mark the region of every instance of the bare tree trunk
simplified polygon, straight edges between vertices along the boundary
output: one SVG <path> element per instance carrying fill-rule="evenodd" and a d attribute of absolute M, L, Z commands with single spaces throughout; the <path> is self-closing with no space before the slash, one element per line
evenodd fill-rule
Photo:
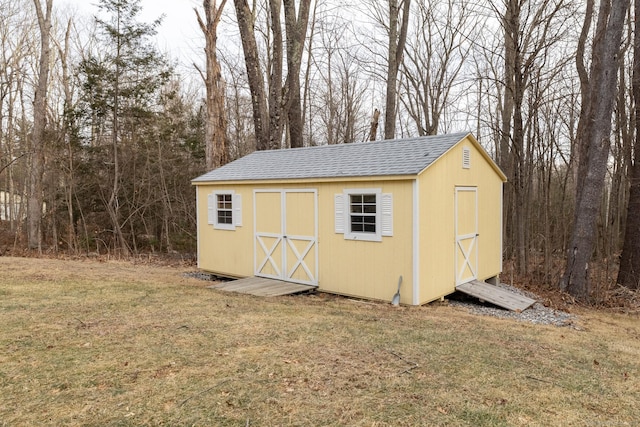
<path fill-rule="evenodd" d="M 640 289 L 640 170 L 640 1 L 636 0 L 634 4 L 634 14 L 635 18 L 632 88 L 634 107 L 636 133 L 633 148 L 634 156 L 629 179 L 630 181 L 629 198 L 626 216 L 626 229 L 620 263 L 620 267 L 617 279 L 617 283 L 630 289 Z"/>
<path fill-rule="evenodd" d="M 589 263 L 592 256 L 596 234 L 596 223 L 599 212 L 609 152 L 613 104 L 615 99 L 621 37 L 627 10 L 629 6 L 629 0 L 603 0 L 600 6 L 598 22 L 593 42 L 590 78 L 590 95 L 583 135 L 585 143 L 586 155 L 580 159 L 579 171 L 585 170 L 583 183 L 578 185 L 578 192 L 572 237 L 568 252 L 566 270 L 560 284 L 561 289 L 566 290 L 577 299 L 584 301 L 588 300 L 590 293 Z"/>
<path fill-rule="evenodd" d="M 47 10 L 43 12 L 40 0 L 34 0 L 40 33 L 41 43 L 37 85 L 34 96 L 34 119 L 32 145 L 31 166 L 29 174 L 28 219 L 28 244 L 30 249 L 37 249 L 40 253 L 42 249 L 42 224 L 43 188 L 42 184 L 43 172 L 46 118 L 47 89 L 49 73 L 52 0 L 46 0 L 45 6 Z"/>
<path fill-rule="evenodd" d="M 417 10 L 412 22 L 417 22 L 411 36 L 407 41 L 403 60 L 401 64 L 400 88 L 404 89 L 398 98 L 405 108 L 406 112 L 414 122 L 419 136 L 438 134 L 440 121 L 445 115 L 451 103 L 450 94 L 459 82 L 458 77 L 472 51 L 470 46 L 465 46 L 465 40 L 474 39 L 477 28 L 482 26 L 472 9 L 464 2 L 457 0 L 448 0 L 435 6 L 426 2 L 416 2 Z M 441 16 L 443 7 L 447 15 Z"/>
<path fill-rule="evenodd" d="M 627 192 L 627 174 L 631 169 L 631 164 L 628 164 L 624 154 L 627 148 L 631 146 L 633 137 L 627 110 L 629 101 L 634 96 L 627 92 L 627 78 L 625 56 L 626 47 L 622 47 L 620 56 L 621 60 L 619 71 L 619 88 L 616 99 L 616 104 L 614 116 L 614 136 L 612 152 L 612 160 L 610 176 L 610 189 L 607 203 L 603 212 L 605 216 L 603 250 L 603 257 L 609 262 L 613 261 L 613 256 L 623 244 L 623 229 Z M 629 26 L 629 33 L 625 38 L 632 41 L 631 26 Z"/>
<path fill-rule="evenodd" d="M 265 95 L 263 78 L 258 53 L 258 49 L 254 32 L 254 17 L 250 8 L 247 0 L 234 0 L 239 29 L 243 47 L 244 56 L 252 102 L 254 127 L 256 136 L 256 148 L 259 150 L 266 150 L 270 148 L 269 125 L 269 117 Z"/>
<path fill-rule="evenodd" d="M 202 19 L 198 10 L 194 8 L 199 26 L 205 37 L 206 74 L 199 72 L 205 83 L 206 93 L 206 107 L 207 117 L 205 125 L 205 158 L 207 170 L 214 169 L 223 165 L 227 162 L 228 156 L 226 145 L 226 135 L 227 123 L 225 107 L 225 95 L 224 82 L 222 78 L 220 63 L 217 56 L 217 29 L 226 0 L 222 0 L 218 7 L 216 0 L 203 0 L 205 20 Z"/>
<path fill-rule="evenodd" d="M 283 104 L 284 104 L 282 83 L 283 73 L 283 60 L 284 56 L 281 17 L 282 0 L 269 0 L 271 24 L 271 33 L 273 37 L 272 44 L 272 51 L 270 67 L 268 112 L 269 116 L 269 126 L 268 130 L 269 140 L 269 149 L 277 149 L 281 148 L 284 129 Z"/>
<path fill-rule="evenodd" d="M 291 147 L 303 146 L 303 123 L 300 81 L 301 62 L 305 44 L 311 0 L 300 0 L 298 13 L 296 15 L 295 0 L 267 0 L 268 7 L 267 30 L 262 34 L 266 37 L 270 34 L 273 39 L 267 40 L 268 72 L 268 101 L 266 96 L 265 83 L 260 64 L 260 56 L 255 34 L 255 17 L 248 4 L 248 0 L 234 0 L 238 25 L 242 42 L 246 68 L 252 102 L 254 124 L 258 150 L 281 148 L 286 128 L 289 132 L 288 135 Z M 283 32 L 281 19 L 284 2 L 286 44 L 283 38 Z M 283 74 L 286 46 L 287 78 L 283 84 Z"/>
<path fill-rule="evenodd" d="M 121 64 L 122 42 L 120 23 L 120 10 L 118 9 L 117 25 L 116 29 L 118 34 L 116 41 L 115 75 L 114 84 L 113 104 L 112 108 L 113 122 L 112 137 L 113 175 L 112 190 L 108 201 L 106 205 L 113 227 L 113 232 L 116 242 L 116 247 L 119 246 L 123 256 L 129 256 L 130 250 L 124 237 L 120 220 L 120 202 L 119 198 L 120 188 L 120 174 L 119 135 L 120 93 Z"/>
<path fill-rule="evenodd" d="M 617 283 L 630 289 L 640 289 L 640 215 L 637 214 L 640 212 L 640 151 L 638 137 L 637 135 L 635 141 L 634 158 L 633 165 L 631 169 L 629 201 L 628 203 L 625 236 L 620 263 L 620 267 L 617 279 Z M 638 115 L 638 107 L 636 107 L 636 115 Z"/>
<path fill-rule="evenodd" d="M 8 197 L 9 217 L 10 231 L 16 231 L 16 220 L 19 218 L 17 204 L 15 198 L 15 193 L 16 185 L 12 168 L 7 168 L 6 187 L 9 191 Z M 14 119 L 15 97 L 12 91 L 10 91 L 9 96 L 7 123 L 13 123 Z M 12 159 L 14 158 L 14 151 L 13 144 L 8 143 L 7 146 L 7 158 Z M 7 133 L 7 140 L 12 142 L 14 135 L 14 126 L 9 126 Z M 20 204 L 20 210 L 22 207 L 22 201 Z"/>
<path fill-rule="evenodd" d="M 332 50 L 328 50 L 326 56 L 327 65 L 326 82 L 327 100 L 325 110 L 327 115 L 327 119 L 324 124 L 326 131 L 326 143 L 329 145 L 337 144 L 339 140 L 338 133 L 337 118 L 339 114 L 337 104 L 334 100 L 335 90 L 334 91 L 333 66 L 333 57 L 334 55 Z"/>
<path fill-rule="evenodd" d="M 69 60 L 70 38 L 73 20 L 68 19 L 64 42 L 64 46 L 58 45 L 62 71 L 62 83 L 64 94 L 64 100 L 63 123 L 62 125 L 64 142 L 67 150 L 67 155 L 65 195 L 65 202 L 67 206 L 68 223 L 67 238 L 68 251 L 71 253 L 76 253 L 78 249 L 75 225 L 75 217 L 73 207 L 74 203 L 75 185 L 75 172 L 73 146 L 70 133 L 72 125 L 70 121 L 70 116 L 72 112 L 72 93 L 69 72 Z"/>
<path fill-rule="evenodd" d="M 302 102 L 300 92 L 300 75 L 302 55 L 304 48 L 309 17 L 310 4 L 311 0 L 301 0 L 297 16 L 296 17 L 295 0 L 284 0 L 285 23 L 287 40 L 287 78 L 286 82 L 287 94 L 287 103 L 286 107 L 289 127 L 289 137 L 291 147 L 303 147 L 303 139 Z"/>
<path fill-rule="evenodd" d="M 525 226 L 526 222 L 524 169 L 525 153 L 523 118 L 523 110 L 524 94 L 527 84 L 525 80 L 530 77 L 523 72 L 524 62 L 520 46 L 523 41 L 520 22 L 521 6 L 520 0 L 511 0 L 508 4 L 504 22 L 505 34 L 505 57 L 508 62 L 504 65 L 507 69 L 511 68 L 508 76 L 510 87 L 505 88 L 505 95 L 512 104 L 512 111 L 507 116 L 511 116 L 513 129 L 510 138 L 510 146 L 508 152 L 508 168 L 511 185 L 507 187 L 509 193 L 506 198 L 510 201 L 510 205 L 512 216 L 511 226 L 512 240 L 515 251 L 515 267 L 518 275 L 525 275 L 527 271 L 527 263 L 525 239 Z"/>
<path fill-rule="evenodd" d="M 578 41 L 576 53 L 576 67 L 580 81 L 581 105 L 580 117 L 577 128 L 575 141 L 572 147 L 572 164 L 574 184 L 578 192 L 577 187 L 582 178 L 579 174 L 579 169 L 578 165 L 582 164 L 581 160 L 585 155 L 584 131 L 583 129 L 586 125 L 585 121 L 588 116 L 587 107 L 590 103 L 590 86 L 589 75 L 585 63 L 585 49 L 593 18 L 594 6 L 594 0 L 586 0 L 586 4 L 585 15 Z"/>
<path fill-rule="evenodd" d="M 502 102 L 500 139 L 498 153 L 498 161 L 510 181 L 505 188 L 504 206 L 505 229 L 507 257 L 514 259 L 516 272 L 521 276 L 528 274 L 530 246 L 528 235 L 532 212 L 529 207 L 535 146 L 540 139 L 532 136 L 535 132 L 534 124 L 539 112 L 540 103 L 533 101 L 541 95 L 536 94 L 535 81 L 539 80 L 539 61 L 547 56 L 550 48 L 559 38 L 553 35 L 555 18 L 564 8 L 564 3 L 546 0 L 532 4 L 524 0 L 509 0 L 504 2 L 505 10 L 500 19 L 504 34 L 504 90 Z"/>
<path fill-rule="evenodd" d="M 377 132 L 379 124 L 379 120 L 380 112 L 378 109 L 374 109 L 370 125 L 370 130 L 368 140 L 371 141 L 375 141 L 377 137 Z"/>
<path fill-rule="evenodd" d="M 408 28 L 411 0 L 393 0 L 388 0 L 389 8 L 389 34 L 388 57 L 388 65 L 386 85 L 385 118 L 385 139 L 393 139 L 395 136 L 397 108 L 397 77 L 404 51 Z M 402 15 L 400 24 L 400 28 L 398 28 L 400 16 L 400 7 L 402 7 Z"/>
<path fill-rule="evenodd" d="M 310 94 L 311 72 L 313 57 L 313 48 L 312 44 L 316 31 L 315 29 L 316 25 L 316 16 L 318 8 L 318 3 L 317 0 L 314 4 L 313 13 L 311 17 L 311 25 L 309 39 L 309 45 L 307 51 L 307 58 L 303 88 L 302 103 L 302 126 L 306 126 L 307 120 L 308 109 L 310 105 Z M 312 120 L 309 120 L 308 124 L 309 124 L 307 137 L 310 144 L 313 144 L 313 131 Z"/>
<path fill-rule="evenodd" d="M 503 210 L 505 239 L 509 244 L 505 245 L 507 259 L 512 257 L 517 253 L 514 249 L 513 231 L 515 219 L 513 214 L 514 196 L 515 191 L 513 179 L 514 173 L 513 157 L 511 155 L 511 142 L 512 120 L 514 112 L 514 97 L 515 91 L 514 80 L 517 46 L 517 41 L 513 36 L 519 34 L 519 10 L 513 10 L 519 5 L 518 1 L 507 1 L 505 13 L 502 19 L 502 25 L 505 37 L 504 44 L 504 91 L 500 111 L 501 123 L 499 143 L 497 147 L 497 155 L 498 163 L 509 179 L 504 191 L 504 199 Z"/>

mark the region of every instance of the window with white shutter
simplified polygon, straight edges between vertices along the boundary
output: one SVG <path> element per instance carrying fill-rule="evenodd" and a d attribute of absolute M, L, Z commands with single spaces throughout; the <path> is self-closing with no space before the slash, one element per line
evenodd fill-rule
<path fill-rule="evenodd" d="M 335 226 L 335 233 L 344 234 L 344 238 L 350 240 L 381 241 L 383 236 L 393 236 L 393 198 L 391 193 L 381 193 L 381 189 L 377 188 L 367 189 L 346 189 L 342 194 L 335 194 L 334 200 Z"/>
<path fill-rule="evenodd" d="M 377 234 L 379 226 L 377 219 L 379 210 L 377 208 L 377 194 L 368 194 L 349 194 L 349 223 L 351 233 L 366 233 Z"/>
<path fill-rule="evenodd" d="M 216 193 L 216 225 L 220 226 L 223 225 L 233 225 L 233 194 L 227 193 Z"/>
<path fill-rule="evenodd" d="M 237 226 L 242 226 L 242 202 L 241 195 L 237 194 L 233 191 L 219 191 L 211 193 L 208 197 L 208 223 L 213 225 L 215 229 L 230 230 L 235 230 Z"/>

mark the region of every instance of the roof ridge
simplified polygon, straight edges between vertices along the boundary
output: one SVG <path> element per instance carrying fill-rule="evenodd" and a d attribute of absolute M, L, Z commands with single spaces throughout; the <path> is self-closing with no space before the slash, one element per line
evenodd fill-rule
<path fill-rule="evenodd" d="M 350 146 L 358 146 L 363 144 L 370 145 L 381 145 L 385 143 L 392 143 L 405 142 L 424 139 L 449 138 L 459 135 L 468 135 L 472 132 L 464 131 L 462 132 L 458 132 L 445 134 L 417 136 L 402 138 L 385 139 L 372 141 L 361 141 L 345 142 L 337 144 L 329 144 L 300 147 L 293 147 L 277 149 L 263 150 L 256 150 L 248 154 L 267 153 L 271 153 L 285 151 L 297 151 L 334 148 Z"/>

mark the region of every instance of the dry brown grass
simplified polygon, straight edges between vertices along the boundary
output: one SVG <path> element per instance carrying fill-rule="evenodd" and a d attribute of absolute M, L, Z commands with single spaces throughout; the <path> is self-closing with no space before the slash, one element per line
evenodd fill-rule
<path fill-rule="evenodd" d="M 640 378 L 640 325 L 636 316 L 579 311 L 579 328 L 548 327 L 478 316 L 444 305 L 394 308 L 386 304 L 371 304 L 323 295 L 263 299 L 205 289 L 208 283 L 183 277 L 184 269 L 111 262 L 0 258 L 0 425 L 166 425 L 239 426 L 457 426 L 639 425 Z"/>

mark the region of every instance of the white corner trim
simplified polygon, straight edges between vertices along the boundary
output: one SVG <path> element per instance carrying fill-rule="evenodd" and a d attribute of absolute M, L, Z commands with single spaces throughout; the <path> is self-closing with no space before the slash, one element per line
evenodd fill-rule
<path fill-rule="evenodd" d="M 419 239 L 420 231 L 420 225 L 419 221 L 420 217 L 419 212 L 419 184 L 418 179 L 414 179 L 412 186 L 413 186 L 413 296 L 413 305 L 419 305 L 420 281 L 420 243 Z"/>
<path fill-rule="evenodd" d="M 504 217 L 503 219 L 504 213 L 504 183 L 501 183 L 500 196 L 500 244 L 499 242 L 500 248 L 500 264 L 499 269 L 501 274 L 503 272 L 504 242 Z"/>
<path fill-rule="evenodd" d="M 197 253 L 197 268 L 200 268 L 201 246 L 202 235 L 200 235 L 201 230 L 199 214 L 199 187 L 195 185 L 196 207 L 196 221 Z"/>
<path fill-rule="evenodd" d="M 252 235 L 253 243 L 253 265 L 254 275 L 258 274 L 257 269 L 257 244 L 258 246 L 256 232 L 257 227 L 256 202 L 256 193 L 260 190 L 253 189 L 252 213 L 253 221 L 253 231 Z"/>

